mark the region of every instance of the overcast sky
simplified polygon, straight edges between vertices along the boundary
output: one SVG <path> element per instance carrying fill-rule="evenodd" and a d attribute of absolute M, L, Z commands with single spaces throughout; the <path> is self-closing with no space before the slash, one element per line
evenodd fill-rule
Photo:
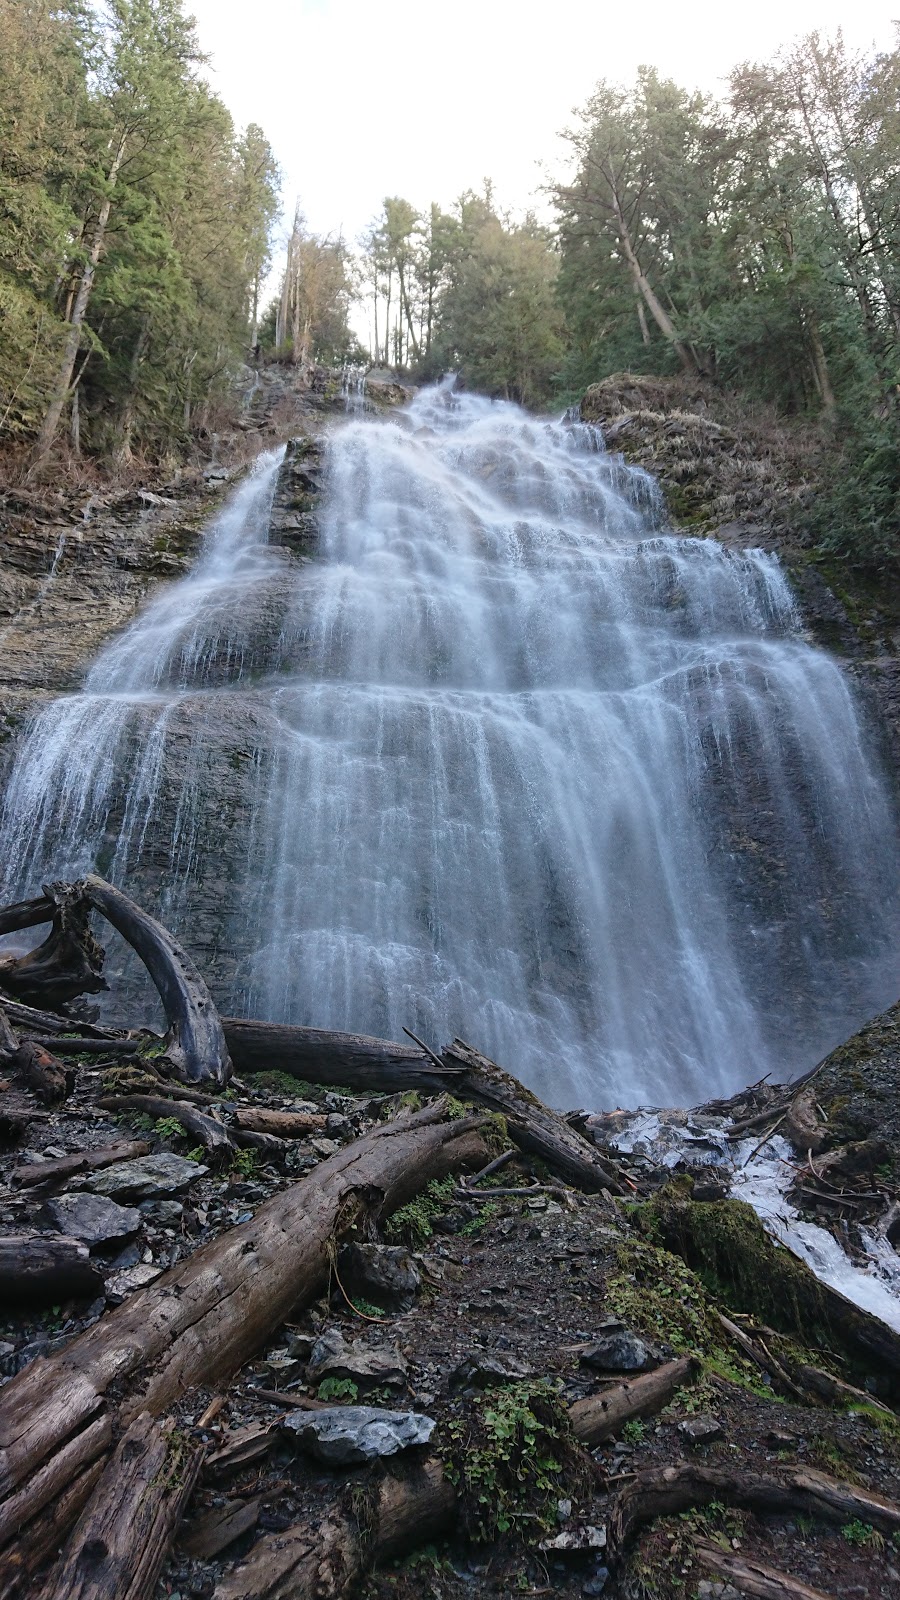
<path fill-rule="evenodd" d="M 312 228 L 354 241 L 388 194 L 402 194 L 420 208 L 435 199 L 447 206 L 464 188 L 479 186 L 485 174 L 494 178 L 499 203 L 511 209 L 525 209 L 542 182 L 542 171 L 557 172 L 565 155 L 557 135 L 600 77 L 628 81 L 639 64 L 651 64 L 688 86 L 717 90 L 732 63 L 767 56 L 801 32 L 843 28 L 853 44 L 891 43 L 891 13 L 900 15 L 900 5 L 882 6 L 871 0 L 736 0 L 701 5 L 694 0 L 615 0 L 559 0 L 539 5 L 523 0 L 249 0 L 192 0 L 201 42 L 212 58 L 212 81 L 241 126 L 256 120 L 268 135 L 284 172 L 284 208 L 290 213 L 298 196 Z"/>

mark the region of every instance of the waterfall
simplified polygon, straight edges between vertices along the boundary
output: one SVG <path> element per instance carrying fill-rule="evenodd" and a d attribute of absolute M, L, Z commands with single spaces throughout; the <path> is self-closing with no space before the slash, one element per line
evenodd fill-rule
<path fill-rule="evenodd" d="M 787 581 L 775 557 L 667 532 L 654 480 L 605 452 L 598 431 L 569 420 L 553 422 L 439 385 L 387 420 L 349 414 L 329 435 L 318 556 L 303 560 L 265 542 L 279 456 L 265 455 L 210 529 L 201 560 L 101 652 L 80 692 L 50 703 L 33 721 L 16 755 L 0 820 L 5 898 L 36 893 L 40 882 L 94 867 L 127 887 L 173 926 L 211 977 L 222 1005 L 265 1017 L 400 1037 L 404 1024 L 438 1043 L 459 1032 L 560 1105 L 687 1104 L 804 1067 L 895 996 L 891 960 L 899 861 L 891 809 L 851 690 L 835 659 L 806 642 Z"/>

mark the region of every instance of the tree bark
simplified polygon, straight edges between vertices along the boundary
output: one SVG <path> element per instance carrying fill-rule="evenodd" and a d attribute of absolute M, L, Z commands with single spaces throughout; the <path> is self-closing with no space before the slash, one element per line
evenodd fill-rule
<path fill-rule="evenodd" d="M 69 1089 L 69 1081 L 62 1063 L 41 1046 L 31 1041 L 23 1041 L 10 1064 L 21 1076 L 25 1084 L 42 1103 L 50 1104 L 65 1098 Z"/>
<path fill-rule="evenodd" d="M 237 1110 L 234 1119 L 235 1127 L 240 1130 L 273 1135 L 282 1138 L 305 1138 L 309 1133 L 323 1130 L 327 1123 L 327 1117 L 319 1114 L 269 1110 L 250 1108 Z"/>
<path fill-rule="evenodd" d="M 841 1523 L 858 1518 L 889 1536 L 900 1529 L 900 1506 L 870 1492 L 802 1466 L 775 1477 L 736 1470 L 715 1469 L 686 1463 L 642 1472 L 620 1491 L 609 1510 L 607 1556 L 611 1567 L 620 1563 L 630 1540 L 640 1525 L 656 1518 L 675 1515 L 693 1506 L 719 1500 L 764 1513 L 798 1512 Z"/>
<path fill-rule="evenodd" d="M 52 922 L 51 932 L 41 944 L 23 956 L 0 959 L 0 985 L 18 1000 L 57 1007 L 78 995 L 106 990 L 107 985 L 102 976 L 104 952 L 91 933 L 88 924 L 90 908 L 84 901 L 79 885 L 54 884 L 46 886 L 43 898 L 8 907 L 0 923 L 6 922 L 17 928 L 37 925 L 48 920 Z"/>
<path fill-rule="evenodd" d="M 119 1096 L 112 1095 L 101 1097 L 97 1102 L 99 1109 L 117 1111 L 132 1111 L 159 1119 L 174 1118 L 194 1137 L 198 1139 L 207 1153 L 214 1156 L 226 1156 L 234 1152 L 235 1147 L 226 1127 L 214 1116 L 199 1110 L 191 1103 L 165 1097 L 140 1094 L 128 1094 Z"/>
<path fill-rule="evenodd" d="M 649 1373 L 624 1382 L 600 1393 L 575 1402 L 568 1409 L 573 1430 L 578 1440 L 591 1448 L 620 1432 L 625 1423 L 633 1419 L 658 1413 L 672 1398 L 678 1389 L 692 1382 L 697 1372 L 697 1363 L 688 1356 L 666 1364 Z"/>
<path fill-rule="evenodd" d="M 462 1067 L 436 1067 L 419 1047 L 365 1036 L 227 1017 L 222 1019 L 226 1042 L 238 1074 L 277 1070 L 306 1082 L 352 1087 L 373 1092 L 404 1092 L 413 1088 L 436 1094 L 450 1088 L 461 1077 Z"/>
<path fill-rule="evenodd" d="M 705 1570 L 727 1580 L 743 1594 L 757 1600 L 834 1600 L 832 1596 L 801 1581 L 744 1555 L 728 1554 L 714 1545 L 697 1544 L 694 1549 L 695 1558 Z"/>
<path fill-rule="evenodd" d="M 60 1183 L 84 1172 L 101 1170 L 119 1161 L 136 1159 L 149 1153 L 151 1146 L 147 1141 L 123 1141 L 100 1149 L 68 1155 L 61 1158 L 20 1167 L 13 1174 L 13 1181 L 20 1187 L 34 1187 Z"/>
<path fill-rule="evenodd" d="M 84 1458 L 69 1470 L 67 1453 L 101 1429 L 105 1440 L 90 1459 L 108 1448 L 113 1415 L 127 1425 L 144 1409 L 157 1416 L 193 1385 L 214 1382 L 238 1369 L 297 1305 L 312 1297 L 326 1280 L 335 1242 L 367 1214 L 394 1210 L 428 1182 L 471 1163 L 483 1165 L 487 1152 L 471 1120 L 441 1122 L 442 1106 L 379 1127 L 316 1167 L 309 1176 L 266 1202 L 251 1219 L 204 1246 L 47 1359 L 38 1357 L 0 1392 L 0 1546 L 14 1540 L 27 1548 L 37 1512 L 64 1490 Z"/>
<path fill-rule="evenodd" d="M 456 1093 L 504 1117 L 510 1137 L 521 1150 L 540 1159 L 561 1179 L 586 1192 L 608 1191 L 615 1194 L 625 1194 L 625 1187 L 611 1166 L 590 1143 L 561 1116 L 547 1107 L 511 1075 L 461 1040 L 456 1039 L 443 1052 L 442 1059 L 445 1065 L 465 1068 L 465 1075 L 456 1088 Z"/>
<path fill-rule="evenodd" d="M 68 1299 L 95 1296 L 103 1291 L 103 1278 L 91 1260 L 87 1246 L 78 1240 L 63 1236 L 43 1237 L 8 1235 L 0 1240 L 0 1289 L 8 1305 L 23 1304 L 51 1304 Z"/>
<path fill-rule="evenodd" d="M 99 1480 L 41 1596 L 41 1600 L 152 1600 L 159 1575 L 198 1474 L 204 1449 L 186 1443 L 171 1423 L 160 1424 L 146 1413 L 139 1414 L 125 1433 Z"/>

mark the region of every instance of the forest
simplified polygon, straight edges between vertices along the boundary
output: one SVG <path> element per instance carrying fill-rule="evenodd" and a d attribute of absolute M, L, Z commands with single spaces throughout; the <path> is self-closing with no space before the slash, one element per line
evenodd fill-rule
<path fill-rule="evenodd" d="M 87 454 L 120 471 L 135 453 L 149 463 L 185 455 L 251 352 L 297 365 L 379 362 L 421 382 L 454 367 L 470 387 L 541 409 L 577 401 L 587 385 L 617 371 L 688 375 L 793 424 L 811 424 L 821 447 L 820 492 L 807 514 L 811 540 L 877 575 L 900 556 L 900 49 L 865 55 L 814 33 L 767 62 L 737 65 L 722 98 L 690 90 L 643 68 L 630 88 L 601 82 L 565 134 L 560 178 L 543 194 L 540 214 L 507 215 L 490 185 L 424 211 L 393 195 L 358 242 L 314 234 L 296 211 L 278 291 L 272 299 L 272 255 L 281 206 L 278 165 L 261 128 L 239 129 L 203 77 L 204 56 L 180 0 L 113 0 L 101 10 L 77 0 L 0 0 L 0 198 L 4 219 L 0 257 L 0 428 L 14 459 L 32 477 L 46 472 L 54 449 Z M 364 305 L 371 331 L 368 351 L 351 328 L 353 302 Z"/>

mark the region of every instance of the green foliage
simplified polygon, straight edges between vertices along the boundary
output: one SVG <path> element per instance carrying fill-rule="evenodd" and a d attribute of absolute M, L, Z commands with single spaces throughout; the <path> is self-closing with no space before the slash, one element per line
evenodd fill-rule
<path fill-rule="evenodd" d="M 394 1242 L 403 1242 L 414 1248 L 422 1248 L 432 1235 L 434 1220 L 445 1213 L 452 1201 L 456 1184 L 455 1178 L 451 1175 L 443 1179 L 432 1180 L 423 1192 L 412 1201 L 395 1211 L 386 1224 L 385 1232 L 387 1237 Z"/>
<path fill-rule="evenodd" d="M 445 1453 L 447 1478 L 459 1489 L 466 1529 L 474 1539 L 489 1542 L 508 1531 L 535 1539 L 555 1522 L 555 1503 L 564 1481 L 569 1492 L 583 1480 L 584 1468 L 571 1436 L 565 1403 L 552 1384 L 520 1382 L 489 1392 L 464 1417 L 453 1417 L 443 1425 L 448 1445 Z"/>
<path fill-rule="evenodd" d="M 623 1424 L 621 1435 L 622 1439 L 631 1444 L 639 1444 L 644 1440 L 646 1432 L 644 1423 L 638 1419 L 632 1419 Z"/>
<path fill-rule="evenodd" d="M 198 1163 L 203 1163 L 204 1159 L 206 1153 L 202 1146 L 197 1146 L 189 1149 L 186 1153 L 186 1158 Z"/>
<path fill-rule="evenodd" d="M 884 1550 L 886 1542 L 884 1536 L 871 1525 L 863 1522 L 859 1519 L 853 1519 L 846 1524 L 842 1526 L 841 1532 L 846 1541 L 853 1545 L 877 1551 Z"/>
<path fill-rule="evenodd" d="M 153 1124 L 153 1130 L 159 1138 L 165 1140 L 183 1137 L 185 1131 L 182 1124 L 174 1117 L 158 1118 Z"/>
<path fill-rule="evenodd" d="M 135 450 L 160 457 L 186 443 L 193 427 L 202 425 L 211 396 L 224 389 L 247 343 L 277 208 L 277 169 L 261 129 L 251 125 L 242 136 L 202 75 L 203 58 L 180 0 L 111 0 L 103 9 L 39 0 L 0 0 L 0 207 L 5 222 L 0 240 L 0 429 L 26 439 L 54 414 L 70 424 L 72 445 L 125 462 Z"/>
<path fill-rule="evenodd" d="M 232 1157 L 231 1170 L 241 1176 L 249 1179 L 257 1175 L 260 1163 L 260 1154 L 258 1150 L 251 1148 L 237 1150 Z"/>
<path fill-rule="evenodd" d="M 317 1397 L 322 1401 L 335 1400 L 339 1401 L 346 1400 L 354 1404 L 359 1396 L 359 1387 L 353 1380 L 327 1377 L 317 1387 Z"/>
<path fill-rule="evenodd" d="M 478 1214 L 465 1223 L 459 1230 L 461 1235 L 472 1237 L 479 1237 L 499 1214 L 500 1207 L 494 1202 L 486 1202 L 481 1207 Z"/>

